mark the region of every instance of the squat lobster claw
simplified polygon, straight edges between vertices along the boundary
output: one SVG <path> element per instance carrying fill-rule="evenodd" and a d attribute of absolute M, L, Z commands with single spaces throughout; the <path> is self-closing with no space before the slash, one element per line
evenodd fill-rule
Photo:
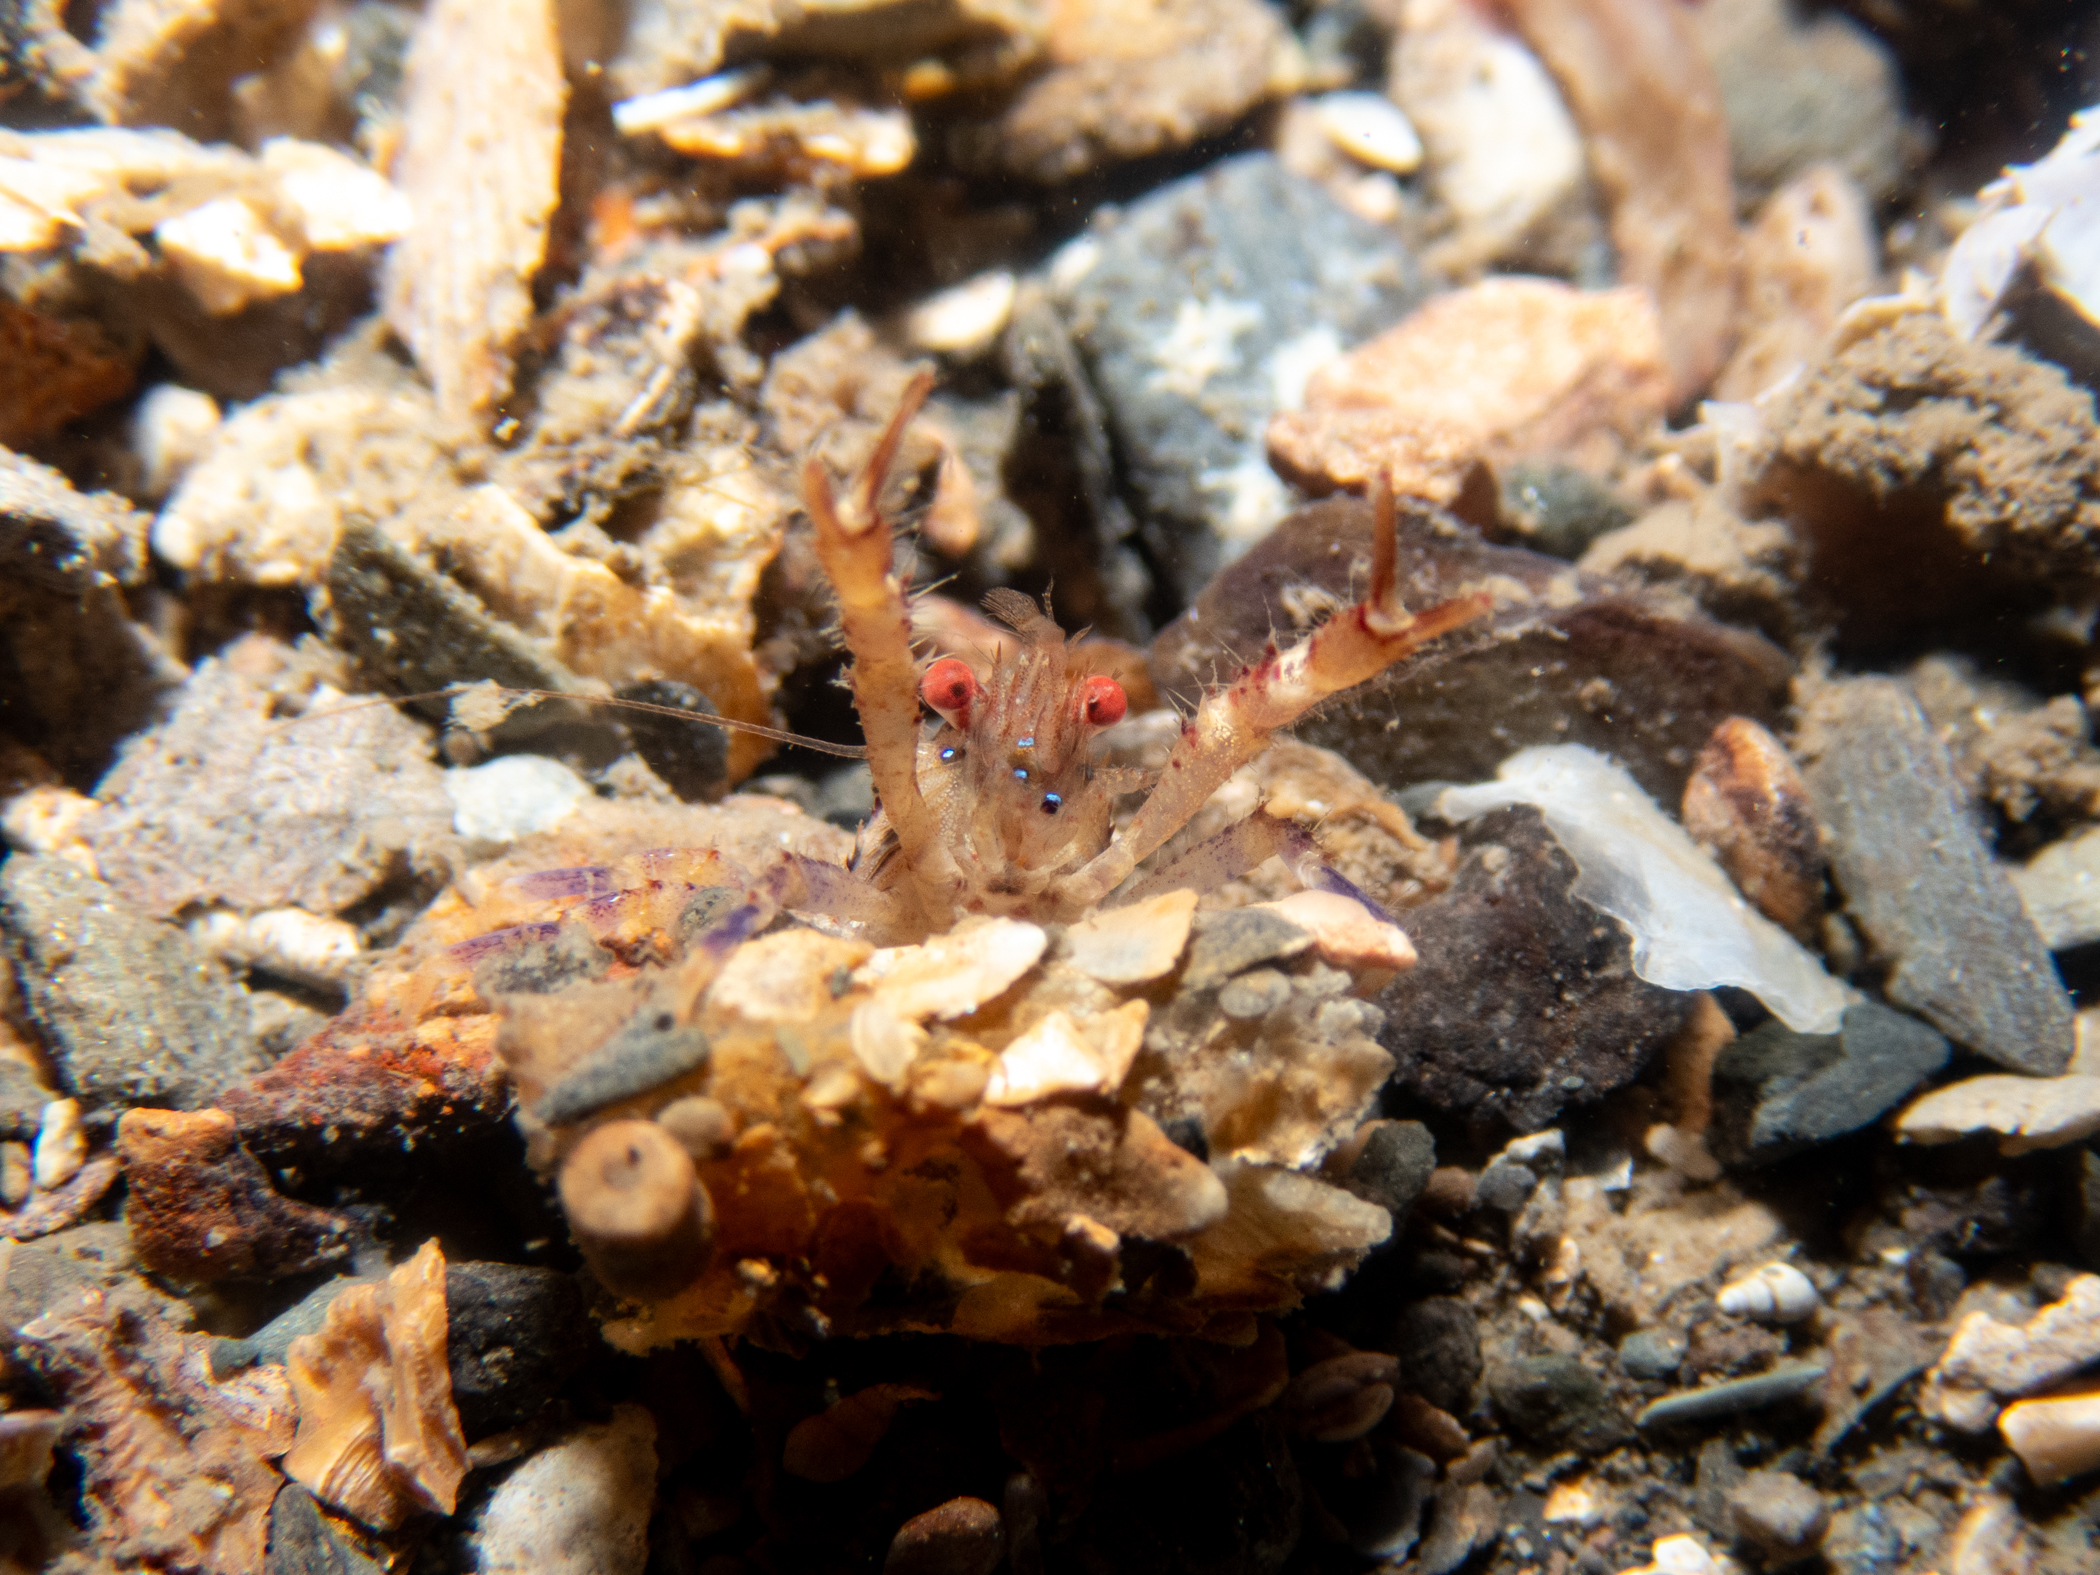
<path fill-rule="evenodd" d="M 1491 608 L 1489 597 L 1468 595 L 1410 614 L 1399 597 L 1395 512 L 1389 491 L 1379 488 L 1370 591 L 1287 651 L 1271 648 L 1233 683 L 1208 695 L 1185 725 L 1151 793 L 1119 835 L 1111 829 L 1115 794 L 1149 785 L 1144 773 L 1096 768 L 1087 757 L 1092 738 L 1124 716 L 1128 701 L 1115 679 L 1093 672 L 1046 612 L 1015 591 L 994 591 L 986 606 L 1020 636 L 1020 651 L 982 677 L 960 658 L 943 658 L 921 673 L 911 648 L 910 608 L 877 498 L 908 422 L 931 391 L 930 374 L 910 386 L 861 475 L 841 499 L 817 460 L 804 466 L 804 499 L 816 529 L 816 553 L 836 593 L 879 809 L 855 869 L 883 893 L 894 917 L 881 928 L 924 935 L 973 912 L 1065 922 L 1102 903 L 1283 726 Z M 1274 838 L 1240 835 L 1217 853 L 1235 863 L 1275 851 Z M 930 737 L 921 723 L 921 702 L 941 719 Z"/>

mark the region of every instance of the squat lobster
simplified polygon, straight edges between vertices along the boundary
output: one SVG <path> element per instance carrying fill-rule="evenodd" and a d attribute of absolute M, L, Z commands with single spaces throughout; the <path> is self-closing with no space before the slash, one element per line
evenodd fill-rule
<path fill-rule="evenodd" d="M 931 390 L 930 374 L 910 386 L 857 481 L 840 497 L 816 458 L 803 468 L 804 501 L 816 527 L 816 551 L 839 602 L 855 700 L 880 809 L 864 833 L 851 890 L 831 872 L 805 869 L 810 905 L 901 938 L 919 939 L 973 913 L 1067 923 L 1102 903 L 1279 730 L 1325 699 L 1370 678 L 1421 646 L 1489 611 L 1487 596 L 1465 596 L 1410 614 L 1397 594 L 1396 536 L 1390 495 L 1380 491 L 1369 592 L 1287 651 L 1271 645 L 1235 682 L 1208 695 L 1184 725 L 1160 774 L 1096 767 L 1087 756 L 1093 738 L 1125 715 L 1127 697 L 1114 679 L 1094 673 L 1051 618 L 1018 592 L 994 591 L 986 604 L 1021 637 L 1018 654 L 996 662 L 985 680 L 958 658 L 942 658 L 920 673 L 905 586 L 895 570 L 892 532 L 876 502 L 907 425 Z M 1305 875 L 1312 844 L 1297 828 L 1258 813 L 1178 861 L 1172 882 L 1157 876 L 1143 885 L 1216 885 L 1281 852 Z M 1149 786 L 1153 789 L 1119 835 L 1110 826 L 1115 796 Z M 929 735 L 920 719 L 922 702 L 942 720 Z"/>

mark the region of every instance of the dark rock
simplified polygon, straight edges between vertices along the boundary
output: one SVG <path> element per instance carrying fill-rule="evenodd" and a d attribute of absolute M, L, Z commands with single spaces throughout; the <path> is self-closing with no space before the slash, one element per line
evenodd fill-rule
<path fill-rule="evenodd" d="M 1142 610 L 1152 587 L 1150 575 L 1133 545 L 1136 522 L 1117 488 L 1115 458 L 1106 427 L 1106 412 L 1090 383 L 1061 317 L 1039 287 L 1024 285 L 1000 349 L 1004 370 L 1021 397 L 1019 429 L 1000 478 L 1005 492 L 1029 516 L 1039 553 L 1057 588 L 1057 608 L 1067 625 L 1084 624 L 1112 638 L 1141 639 L 1151 630 Z"/>
<path fill-rule="evenodd" d="M 1889 678 L 1860 678 L 1818 685 L 1809 698 L 1797 746 L 1819 819 L 1829 833 L 1832 871 L 1854 921 L 1878 955 L 1894 964 L 1885 985 L 1889 1000 L 1926 1018 L 1956 1042 L 2016 1071 L 2047 1076 L 2062 1072 L 2073 1050 L 2073 1007 L 2040 936 L 1972 818 L 1945 748 L 1907 687 Z"/>
<path fill-rule="evenodd" d="M 1404 509 L 1400 517 L 1399 585 L 1409 607 L 1425 607 L 1493 579 L 1504 598 L 1493 616 L 1325 704 L 1295 727 L 1296 737 L 1340 752 L 1381 786 L 1488 779 L 1512 752 L 1532 744 L 1583 744 L 1616 757 L 1664 804 L 1678 803 L 1695 759 L 1717 725 L 1733 714 L 1776 727 L 1792 667 L 1784 653 L 1761 637 L 1686 614 L 1653 592 L 1633 592 L 1537 552 L 1487 544 L 1470 527 L 1426 510 Z M 1232 674 L 1273 635 L 1283 644 L 1303 635 L 1326 607 L 1361 596 L 1370 562 L 1372 510 L 1362 499 L 1336 497 L 1298 510 L 1217 576 L 1151 647 L 1152 674 L 1161 692 L 1192 702 L 1217 673 Z"/>
<path fill-rule="evenodd" d="M 1185 596 L 1204 585 L 1233 551 L 1280 514 L 1286 496 L 1264 460 L 1264 428 L 1274 407 L 1278 356 L 1300 356 L 1315 342 L 1342 349 L 1393 323 L 1420 298 L 1415 268 L 1390 232 L 1350 214 L 1316 185 L 1286 171 L 1272 155 L 1257 152 L 1226 160 L 1135 202 L 1098 239 L 1099 257 L 1072 288 L 1064 310 L 1106 405 L 1126 477 L 1140 498 L 1147 543 Z"/>
<path fill-rule="evenodd" d="M 1515 543 L 1563 560 L 1577 560 L 1596 538 L 1633 522 L 1633 511 L 1610 487 L 1576 466 L 1522 459 L 1507 466 L 1500 477 L 1499 495 L 1502 524 Z"/>
<path fill-rule="evenodd" d="M 383 1567 L 352 1547 L 321 1512 L 315 1498 L 297 1483 L 287 1483 L 272 1500 L 263 1575 L 381 1575 Z"/>
<path fill-rule="evenodd" d="M 96 1113 L 140 1105 L 186 1110 L 208 1105 L 216 1091 L 265 1065 L 253 1037 L 247 1005 L 218 963 L 179 930 L 134 912 L 112 889 L 57 857 L 17 853 L 0 868 L 0 916 L 30 1016 L 43 1034 L 66 1090 Z"/>
<path fill-rule="evenodd" d="M 1640 1329 L 1626 1335 L 1617 1347 L 1621 1367 L 1630 1377 L 1640 1380 L 1666 1380 L 1676 1373 L 1685 1356 L 1686 1342 L 1682 1335 L 1667 1329 Z"/>
<path fill-rule="evenodd" d="M 1101 1478 L 1065 1552 L 1071 1566 L 1090 1575 L 1117 1575 L 1137 1569 L 1152 1575 L 1210 1575 L 1227 1570 L 1246 1575 L 1275 1575 L 1284 1569 L 1299 1541 L 1303 1512 L 1301 1479 L 1281 1420 L 1272 1407 L 1243 1420 L 1215 1438 L 1149 1470 L 1112 1473 Z"/>
<path fill-rule="evenodd" d="M 1877 1003 L 1865 1002 L 1846 1009 L 1838 1035 L 1811 1035 L 1794 1032 L 1775 1020 L 1724 1047 L 1713 1068 L 1714 1125 L 1706 1136 L 1711 1153 L 1729 1165 L 1764 1165 L 1863 1127 L 1893 1108 L 1944 1066 L 1949 1054 L 1946 1040 L 1932 1028 Z"/>
<path fill-rule="evenodd" d="M 581 1290 L 571 1277 L 538 1267 L 471 1261 L 446 1267 L 447 1349 L 454 1398 L 466 1437 L 472 1440 L 526 1421 L 548 1403 L 596 1343 L 594 1330 L 585 1314 Z"/>
<path fill-rule="evenodd" d="M 1956 1258 L 1992 1257 L 2026 1248 L 2037 1239 L 2054 1214 L 2053 1182 L 2031 1167 L 2011 1166 L 1965 1184 L 1951 1179 L 1944 1185 L 1911 1184 L 1895 1201 L 1903 1242 L 1915 1251 L 1943 1253 Z"/>
<path fill-rule="evenodd" d="M 1473 1390 L 1484 1370 L 1477 1317 L 1470 1307 L 1455 1298 L 1430 1296 L 1405 1305 L 1393 1323 L 1389 1348 L 1400 1359 L 1404 1386 L 1445 1412 L 1461 1416 L 1470 1409 Z"/>
<path fill-rule="evenodd" d="M 622 709 L 616 714 L 645 762 L 683 800 L 712 802 L 722 797 L 729 787 L 729 743 L 727 730 L 703 721 L 683 721 L 675 717 Z M 617 699 L 670 708 L 703 716 L 718 716 L 716 708 L 700 690 L 688 684 L 666 680 L 653 680 L 619 687 L 614 693 Z"/>
<path fill-rule="evenodd" d="M 181 671 L 131 618 L 118 587 L 135 584 L 148 572 L 147 516 L 107 493 L 80 494 L 55 470 L 0 449 L 0 721 L 11 736 L 83 786 L 101 770 L 116 742 L 149 722 L 160 691 L 181 678 Z"/>
<path fill-rule="evenodd" d="M 146 574 L 149 516 L 109 492 L 82 494 L 59 472 L 16 453 L 0 453 L 0 578 L 78 597 L 98 587 L 135 584 Z"/>
<path fill-rule="evenodd" d="M 1407 926 L 1421 960 L 1379 996 L 1388 1017 L 1379 1041 L 1396 1059 L 1394 1085 L 1440 1108 L 1475 1118 L 1494 1116 L 1525 1132 L 1545 1127 L 1570 1105 L 1587 1104 L 1631 1080 L 1682 1022 L 1692 997 L 1651 986 L 1632 973 L 1630 942 L 1618 924 L 1571 894 L 1577 869 L 1533 809 L 1521 806 L 1479 817 L 1463 833 L 1467 854 L 1450 889 L 1409 911 Z"/>
<path fill-rule="evenodd" d="M 1632 1431 L 1598 1378 L 1575 1358 L 1550 1353 L 1521 1359 L 1490 1376 L 1490 1394 L 1498 1411 L 1516 1433 L 1543 1449 L 1600 1453 L 1631 1436 Z"/>
<path fill-rule="evenodd" d="M 0 1284 L 0 1322 L 15 1329 L 63 1305 L 77 1301 L 82 1291 L 95 1290 L 116 1299 L 135 1294 L 157 1301 L 160 1297 L 143 1282 L 128 1226 L 121 1222 L 97 1222 L 75 1226 L 33 1242 L 21 1242 L 10 1255 L 4 1284 Z"/>
<path fill-rule="evenodd" d="M 1382 1121 L 1375 1123 L 1345 1179 L 1350 1191 L 1389 1210 L 1397 1234 L 1435 1166 L 1434 1138 L 1422 1123 L 1411 1121 Z"/>
<path fill-rule="evenodd" d="M 1310 933 L 1277 914 L 1258 908 L 1225 910 L 1198 916 L 1180 980 L 1185 991 L 1209 989 L 1242 971 L 1264 963 L 1295 956 L 1313 945 Z"/>
<path fill-rule="evenodd" d="M 210 1353 L 214 1377 L 222 1377 L 257 1364 L 285 1364 L 291 1341 L 322 1329 L 330 1306 L 341 1292 L 358 1283 L 358 1279 L 345 1275 L 327 1281 L 247 1337 L 214 1337 Z"/>
<path fill-rule="evenodd" d="M 1424 1510 L 1431 1501 L 1439 1472 L 1435 1462 L 1376 1433 L 1365 1439 L 1362 1454 L 1351 1456 L 1352 1469 L 1322 1469 L 1315 1483 L 1322 1505 L 1346 1528 L 1352 1549 L 1366 1557 L 1392 1561 L 1402 1560 L 1417 1542 Z M 1370 1470 L 1361 1469 L 1361 1456 L 1368 1455 Z"/>
<path fill-rule="evenodd" d="M 912 1518 L 901 1527 L 891 1544 L 883 1565 L 884 1575 L 989 1575 L 1004 1557 L 1003 1525 L 999 1509 L 981 1498 L 958 1497 Z"/>
<path fill-rule="evenodd" d="M 1538 1177 L 1528 1166 L 1499 1158 L 1482 1171 L 1475 1189 L 1477 1199 L 1482 1205 L 1507 1213 L 1513 1213 L 1522 1207 L 1538 1184 Z"/>

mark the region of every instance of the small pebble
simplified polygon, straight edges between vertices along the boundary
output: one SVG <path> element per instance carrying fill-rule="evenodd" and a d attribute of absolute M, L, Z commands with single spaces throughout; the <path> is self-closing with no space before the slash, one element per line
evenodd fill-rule
<path fill-rule="evenodd" d="M 640 1575 L 648 1554 L 647 1528 L 656 1493 L 656 1428 L 649 1412 L 639 1405 L 621 1404 L 609 1423 L 580 1428 L 528 1459 L 495 1488 L 469 1539 L 482 1575 Z"/>
<path fill-rule="evenodd" d="M 31 1149 L 28 1144 L 16 1141 L 0 1143 L 0 1203 L 11 1209 L 20 1207 L 30 1195 L 33 1181 Z"/>
<path fill-rule="evenodd" d="M 1273 969 L 1258 969 L 1231 981 L 1220 992 L 1218 1000 L 1219 1009 L 1225 1016 L 1238 1020 L 1255 1020 L 1282 1006 L 1290 999 L 1290 978 Z"/>
<path fill-rule="evenodd" d="M 905 339 L 916 350 L 969 356 L 987 348 L 998 338 L 1011 316 L 1017 289 L 1015 277 L 1009 270 L 995 270 L 974 277 L 928 298 L 910 311 L 905 320 Z"/>
<path fill-rule="evenodd" d="M 1618 1351 L 1621 1367 L 1631 1377 L 1643 1380 L 1665 1380 L 1675 1373 L 1683 1360 L 1687 1343 L 1680 1333 L 1662 1329 L 1641 1329 L 1628 1334 L 1619 1342 Z"/>
<path fill-rule="evenodd" d="M 592 791 L 582 778 L 558 761 L 535 755 L 513 755 L 446 772 L 446 792 L 454 807 L 454 829 L 463 837 L 486 842 L 510 842 L 561 823 Z"/>
<path fill-rule="evenodd" d="M 894 1537 L 884 1564 L 884 1575 L 990 1575 L 1004 1557 L 1004 1534 L 1000 1511 L 986 1500 L 960 1496 L 907 1521 Z"/>
<path fill-rule="evenodd" d="M 1497 1159 L 1483 1171 L 1476 1186 L 1476 1195 L 1480 1203 L 1504 1212 L 1514 1212 L 1523 1206 L 1537 1185 L 1538 1177 L 1529 1167 L 1503 1159 Z"/>
<path fill-rule="evenodd" d="M 1421 165 L 1424 150 L 1419 135 L 1404 112 L 1381 93 L 1343 91 L 1326 94 L 1314 101 L 1314 109 L 1323 130 L 1338 149 L 1360 163 L 1397 174 L 1409 174 Z"/>
<path fill-rule="evenodd" d="M 1785 1471 L 1767 1469 L 1752 1471 L 1725 1495 L 1730 1515 L 1737 1532 L 1775 1562 L 1797 1560 L 1813 1552 L 1829 1527 L 1830 1510 L 1822 1495 L 1793 1475 Z"/>

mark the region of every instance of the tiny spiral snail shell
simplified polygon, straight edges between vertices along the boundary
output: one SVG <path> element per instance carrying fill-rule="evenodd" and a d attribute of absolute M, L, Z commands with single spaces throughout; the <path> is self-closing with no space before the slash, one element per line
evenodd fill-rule
<path fill-rule="evenodd" d="M 1820 1305 L 1815 1285 L 1800 1270 L 1784 1262 L 1770 1262 L 1721 1288 L 1714 1302 L 1721 1312 L 1768 1322 L 1793 1323 L 1810 1317 Z"/>

